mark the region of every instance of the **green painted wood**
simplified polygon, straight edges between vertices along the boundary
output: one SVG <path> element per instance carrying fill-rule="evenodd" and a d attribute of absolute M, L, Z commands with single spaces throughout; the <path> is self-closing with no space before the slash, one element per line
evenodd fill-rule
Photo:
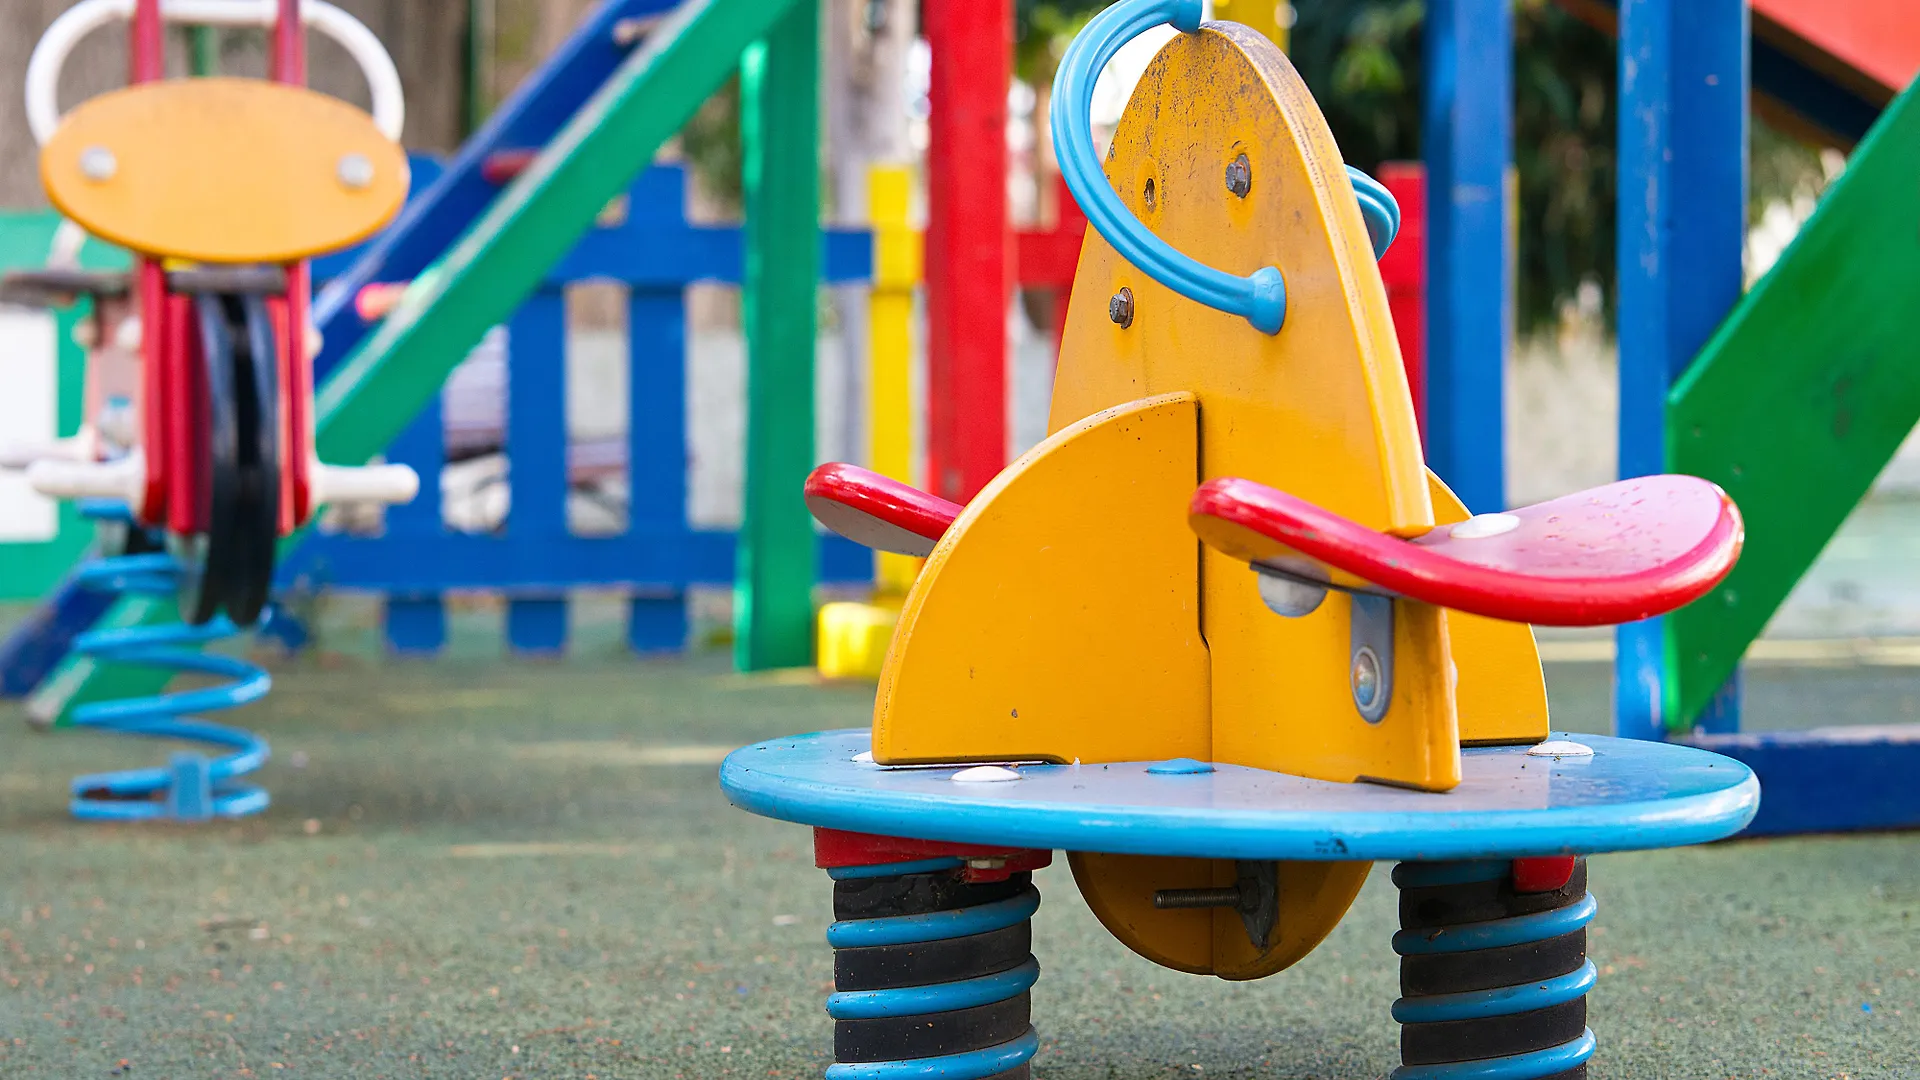
<path fill-rule="evenodd" d="M 735 68 L 745 47 L 762 37 L 795 0 L 686 0 L 649 36 L 444 257 L 411 285 L 397 309 L 342 364 L 317 395 L 316 445 L 320 458 L 331 463 L 362 463 L 381 452 L 440 390 L 447 376 L 492 325 L 501 324 L 591 226 L 595 218 Z"/>
<path fill-rule="evenodd" d="M 363 463 L 384 450 L 440 391 L 447 377 L 490 327 L 504 321 L 589 228 L 601 209 L 626 188 L 659 148 L 735 70 L 744 49 L 764 35 L 796 0 L 685 0 L 646 39 L 469 231 L 409 289 L 400 307 L 348 357 L 316 394 L 316 448 L 321 459 L 334 464 Z M 166 677 L 141 668 L 101 667 L 71 657 L 35 701 L 40 716 L 65 718 L 78 702 L 158 692 Z M 132 615 L 148 626 L 171 620 L 170 605 L 158 605 Z"/>
<path fill-rule="evenodd" d="M 23 601 L 42 597 L 62 580 L 92 540 L 93 530 L 72 504 L 59 507 L 55 538 L 46 541 L 0 542 L 0 601 Z M 57 349 L 56 370 L 56 433 L 62 437 L 73 435 L 80 427 L 84 402 L 86 352 L 73 340 L 73 328 L 90 313 L 90 303 L 83 301 L 75 307 L 52 312 Z M 52 211 L 0 211 L 0 272 L 44 267 L 60 217 Z M 86 269 L 125 270 L 131 263 L 124 250 L 91 239 L 80 248 L 80 265 Z"/>
<path fill-rule="evenodd" d="M 1740 563 L 1719 589 L 1666 619 L 1665 715 L 1671 727 L 1686 728 L 1733 672 L 1742 656 L 1920 419 L 1920 381 L 1913 364 L 1920 328 L 1920 90 L 1910 87 L 1884 112 L 1809 220 L 1769 273 L 1750 290 L 1668 396 L 1667 431 L 1670 470 L 1709 478 L 1729 491 L 1746 519 L 1747 539 Z"/>
<path fill-rule="evenodd" d="M 743 319 L 747 349 L 744 503 L 735 586 L 735 664 L 742 671 L 808 665 L 812 659 L 812 601 L 815 537 L 801 491 L 815 454 L 813 409 L 818 277 L 818 216 L 820 211 L 818 5 L 810 1 L 794 4 L 763 40 L 748 49 L 742 61 L 742 133 L 747 242 L 743 284 Z"/>

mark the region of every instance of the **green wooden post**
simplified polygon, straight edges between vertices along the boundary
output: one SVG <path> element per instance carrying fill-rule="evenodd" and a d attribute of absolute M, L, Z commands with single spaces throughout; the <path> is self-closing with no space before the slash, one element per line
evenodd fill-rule
<path fill-rule="evenodd" d="M 801 489 L 814 458 L 814 364 L 816 343 L 820 194 L 819 133 L 819 16 L 817 0 L 798 0 L 762 41 L 747 49 L 742 62 L 742 133 L 747 242 L 743 291 L 743 316 L 746 344 L 746 434 L 744 512 L 738 543 L 735 597 L 735 667 L 745 671 L 808 665 L 812 660 L 812 598 L 816 540 Z"/>
<path fill-rule="evenodd" d="M 362 463 L 384 450 L 440 391 L 447 377 L 490 327 L 504 321 L 589 228 L 607 202 L 622 193 L 659 148 L 737 67 L 744 48 L 765 36 L 795 0 L 685 0 L 647 38 L 455 245 L 409 288 L 398 308 L 346 359 L 316 394 L 316 447 L 321 460 L 338 464 Z M 159 691 L 167 675 L 132 667 L 103 667 L 83 674 L 80 658 L 70 658 L 31 705 L 36 717 L 67 718 L 76 703 Z M 163 605 L 126 615 L 142 624 L 166 623 L 168 609 Z"/>
<path fill-rule="evenodd" d="M 220 40 L 218 28 L 209 26 L 195 26 L 190 29 L 191 72 L 196 77 L 217 75 Z"/>

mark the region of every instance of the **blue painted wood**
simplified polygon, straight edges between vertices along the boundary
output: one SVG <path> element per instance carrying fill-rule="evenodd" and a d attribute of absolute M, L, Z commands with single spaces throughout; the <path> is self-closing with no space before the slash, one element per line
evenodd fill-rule
<path fill-rule="evenodd" d="M 567 503 L 568 499 L 566 381 L 566 309 L 564 293 L 541 290 L 519 308 L 508 327 L 508 385 L 506 449 L 511 497 L 506 527 L 509 537 L 538 540 L 568 536 Z M 520 593 L 508 601 L 508 644 L 517 651 L 550 652 L 563 648 L 567 621 L 565 596 L 531 596 Z"/>
<path fill-rule="evenodd" d="M 1509 207 L 1506 176 L 1512 154 L 1512 21 L 1510 0 L 1429 0 L 1425 25 L 1423 126 L 1428 197 L 1427 447 L 1429 463 L 1473 512 L 1505 509 L 1504 424 L 1504 368 L 1512 322 Z"/>
<path fill-rule="evenodd" d="M 288 573 L 306 573 L 315 585 L 403 595 L 469 590 L 557 593 L 589 588 L 611 588 L 651 594 L 696 585 L 729 585 L 733 582 L 734 533 L 685 529 L 619 535 L 521 539 L 510 536 L 452 533 L 437 538 L 359 538 L 334 535 L 312 537 L 288 561 Z M 838 536 L 818 537 L 816 575 L 821 583 L 852 584 L 872 581 L 872 551 Z"/>
<path fill-rule="evenodd" d="M 632 50 L 615 42 L 612 30 L 621 19 L 657 13 L 674 7 L 676 0 L 607 0 L 520 86 L 464 145 L 422 197 L 410 205 L 348 271 L 316 296 L 315 319 L 326 340 L 314 370 L 321 377 L 359 344 L 369 327 L 354 310 L 353 297 L 367 284 L 410 280 L 431 264 L 472 223 L 502 189 L 482 176 L 482 165 L 491 154 L 504 149 L 544 145 L 602 85 Z"/>
<path fill-rule="evenodd" d="M 629 352 L 628 528 L 643 531 L 686 527 L 688 504 L 688 470 L 685 309 L 679 292 L 636 290 L 630 294 L 628 306 Z M 683 589 L 660 595 L 633 598 L 628 611 L 628 642 L 636 652 L 679 650 L 684 646 L 688 633 L 687 598 Z"/>
<path fill-rule="evenodd" d="M 1618 212 L 1619 472 L 1622 478 L 1663 472 L 1667 462 L 1664 434 L 1667 392 L 1741 294 L 1746 211 L 1749 14 L 1744 0 L 1627 0 L 1621 7 Z M 1629 738 L 1662 738 L 1671 722 L 1664 694 L 1665 638 L 1657 619 L 1620 627 L 1615 671 L 1615 732 Z M 1702 720 L 1707 727 L 1726 730 L 1737 727 L 1738 692 L 1736 686 L 1718 696 L 1716 714 Z"/>
<path fill-rule="evenodd" d="M 443 650 L 447 635 L 446 609 L 440 597 L 434 595 L 417 597 L 389 597 L 384 604 L 382 630 L 387 647 L 393 654 L 405 656 L 432 656 Z"/>
<path fill-rule="evenodd" d="M 1807 731 L 1706 735 L 1694 736 L 1686 741 L 1742 762 L 1754 771 L 1765 791 L 1759 813 L 1741 835 L 1757 836 L 1828 832 L 1920 828 L 1920 760 L 1920 725 L 1909 724 L 1867 728 L 1830 728 Z"/>
<path fill-rule="evenodd" d="M 47 601 L 39 605 L 0 642 L 0 699 L 27 697 L 54 671 L 71 651 L 74 640 L 106 615 L 117 599 L 113 593 L 83 587 L 72 574 Z"/>
<path fill-rule="evenodd" d="M 722 763 L 720 781 L 730 801 L 754 813 L 809 825 L 906 838 L 1039 849 L 1232 859 L 1367 860 L 1450 860 L 1652 849 L 1712 841 L 1738 832 L 1755 814 L 1761 787 L 1741 763 L 1690 746 L 1561 733 L 1552 736 L 1591 747 L 1592 757 L 1532 757 L 1526 747 L 1470 748 L 1462 751 L 1462 784 L 1445 793 L 1418 792 L 1366 783 L 1333 783 L 1223 763 L 1205 774 L 1153 775 L 1147 762 L 1019 766 L 1017 780 L 977 783 L 955 781 L 964 767 L 891 769 L 854 759 L 871 748 L 871 732 L 865 728 L 786 737 L 737 750 Z"/>

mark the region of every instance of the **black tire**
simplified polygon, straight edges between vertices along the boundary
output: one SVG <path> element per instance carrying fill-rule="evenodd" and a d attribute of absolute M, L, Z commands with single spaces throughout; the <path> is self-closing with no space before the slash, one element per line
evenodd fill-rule
<path fill-rule="evenodd" d="M 204 515 L 208 528 L 199 551 L 184 552 L 190 570 L 182 578 L 181 611 L 187 622 L 201 625 L 223 610 L 236 625 L 249 626 L 257 622 L 270 596 L 278 536 L 281 456 L 276 334 L 264 299 L 258 296 L 202 294 L 195 297 L 206 378 L 206 413 L 209 425 Z"/>

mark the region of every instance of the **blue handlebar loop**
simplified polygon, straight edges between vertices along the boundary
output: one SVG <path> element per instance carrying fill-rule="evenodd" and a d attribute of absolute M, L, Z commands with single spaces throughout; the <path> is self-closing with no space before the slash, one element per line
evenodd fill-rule
<path fill-rule="evenodd" d="M 1202 13 L 1201 0 L 1121 0 L 1097 14 L 1073 40 L 1058 70 L 1053 88 L 1050 119 L 1055 149 L 1064 180 L 1092 226 L 1124 257 L 1163 285 L 1196 302 L 1242 317 L 1262 333 L 1277 334 L 1286 319 L 1286 286 L 1278 267 L 1263 267 L 1242 278 L 1193 260 L 1153 234 L 1130 212 L 1109 183 L 1093 147 L 1090 113 L 1094 86 L 1100 73 L 1123 46 L 1152 27 L 1167 23 L 1185 34 L 1199 30 Z M 1359 170 L 1347 168 L 1377 258 L 1391 242 L 1399 226 L 1399 208 L 1385 188 Z"/>

